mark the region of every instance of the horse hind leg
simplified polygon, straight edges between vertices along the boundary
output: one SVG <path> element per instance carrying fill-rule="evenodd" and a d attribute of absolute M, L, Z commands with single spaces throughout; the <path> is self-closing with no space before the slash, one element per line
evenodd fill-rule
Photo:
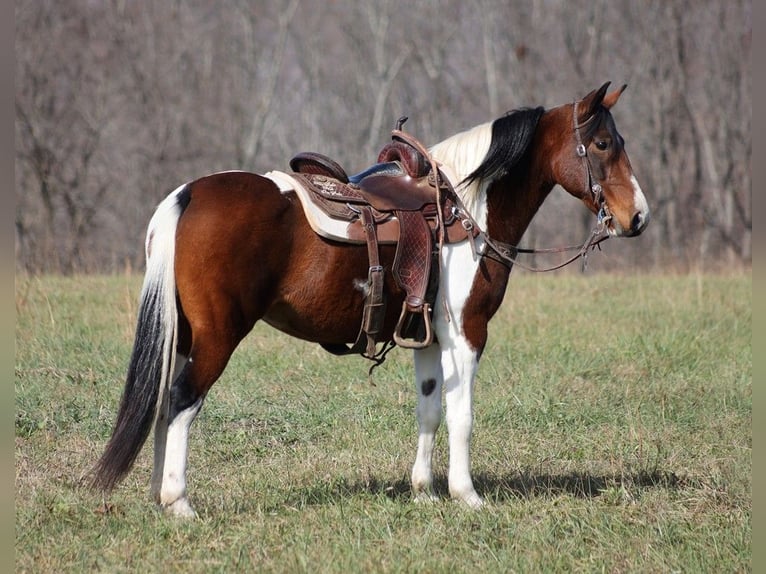
<path fill-rule="evenodd" d="M 425 502 L 437 500 L 433 490 L 433 481 L 432 462 L 436 433 L 441 421 L 443 376 L 440 361 L 441 352 L 437 343 L 426 348 L 414 352 L 416 389 L 418 399 L 416 411 L 418 424 L 418 444 L 415 462 L 412 469 L 411 481 L 415 502 Z"/>
<path fill-rule="evenodd" d="M 163 393 L 159 404 L 158 405 L 154 431 L 154 461 L 151 482 L 151 488 L 152 496 L 156 503 L 160 504 L 166 453 L 168 426 L 169 428 L 169 406 L 170 402 L 168 393 Z M 175 368 L 171 381 L 176 381 L 179 377 L 188 361 L 188 357 L 180 353 L 176 353 Z"/>
<path fill-rule="evenodd" d="M 188 443 L 190 428 L 200 410 L 209 389 L 220 376 L 239 340 L 233 341 L 226 337 L 221 337 L 219 333 L 207 329 L 195 333 L 193 346 L 189 357 L 172 385 L 162 412 L 166 418 L 158 418 L 155 428 L 155 464 L 152 482 L 152 488 L 155 501 L 170 515 L 192 518 L 196 515 L 188 499 L 186 475 L 188 456 Z"/>

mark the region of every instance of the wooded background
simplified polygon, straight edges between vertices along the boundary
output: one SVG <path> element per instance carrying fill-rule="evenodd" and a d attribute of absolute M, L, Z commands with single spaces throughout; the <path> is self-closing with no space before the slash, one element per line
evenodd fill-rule
<path fill-rule="evenodd" d="M 214 171 L 288 169 L 289 157 L 300 151 L 318 151 L 334 157 L 351 173 L 372 164 L 399 116 L 408 115 L 407 130 L 428 145 L 519 107 L 542 105 L 548 108 L 577 99 L 606 81 L 629 87 L 613 111 L 636 174 L 653 210 L 648 232 L 636 239 L 606 242 L 606 257 L 590 257 L 597 267 L 653 269 L 746 266 L 751 263 L 751 0 L 472 0 L 294 0 L 274 1 L 16 0 L 15 142 L 16 268 L 33 272 L 93 272 L 143 268 L 143 233 L 157 203 L 176 186 Z M 591 214 L 561 190 L 554 191 L 525 237 L 527 246 L 547 247 L 581 242 L 594 223 Z"/>

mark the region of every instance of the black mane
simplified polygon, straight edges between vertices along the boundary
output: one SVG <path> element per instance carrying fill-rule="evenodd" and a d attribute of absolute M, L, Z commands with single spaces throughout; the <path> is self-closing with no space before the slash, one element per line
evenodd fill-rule
<path fill-rule="evenodd" d="M 523 108 L 509 112 L 504 116 L 495 120 L 492 124 L 492 135 L 490 147 L 481 164 L 470 174 L 466 178 L 464 182 L 468 183 L 487 178 L 495 178 L 506 174 L 518 163 L 530 146 L 540 118 L 545 111 L 543 107 Z"/>

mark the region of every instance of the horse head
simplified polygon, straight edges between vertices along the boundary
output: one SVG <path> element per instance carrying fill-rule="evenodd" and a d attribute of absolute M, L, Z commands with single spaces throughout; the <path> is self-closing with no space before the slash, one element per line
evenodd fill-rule
<path fill-rule="evenodd" d="M 598 89 L 591 92 L 582 99 L 553 110 L 550 119 L 560 123 L 562 129 L 557 130 L 560 136 L 552 151 L 553 157 L 551 164 L 554 180 L 570 194 L 580 199 L 594 213 L 609 234 L 617 236 L 636 236 L 643 232 L 649 222 L 650 214 L 647 202 L 634 174 L 624 146 L 624 140 L 617 130 L 611 111 L 627 85 L 608 93 L 609 81 Z"/>

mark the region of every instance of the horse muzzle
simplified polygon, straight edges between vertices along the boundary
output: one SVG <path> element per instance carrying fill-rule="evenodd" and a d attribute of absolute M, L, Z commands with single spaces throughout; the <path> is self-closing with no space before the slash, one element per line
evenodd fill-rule
<path fill-rule="evenodd" d="M 612 219 L 607 230 L 610 235 L 620 237 L 635 237 L 641 234 L 646 228 L 650 220 L 650 215 L 648 211 L 636 211 L 630 220 L 630 224 L 628 227 L 621 225 L 619 221 L 615 218 Z"/>

